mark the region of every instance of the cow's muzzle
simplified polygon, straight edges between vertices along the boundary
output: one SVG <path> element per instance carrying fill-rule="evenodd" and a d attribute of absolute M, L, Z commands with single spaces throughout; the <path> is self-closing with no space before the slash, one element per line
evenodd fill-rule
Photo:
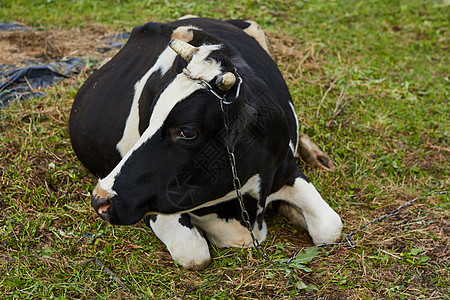
<path fill-rule="evenodd" d="M 111 210 L 112 208 L 111 203 L 111 198 L 109 197 L 105 197 L 104 193 L 102 193 L 101 189 L 100 191 L 98 185 L 93 192 L 91 200 L 91 204 L 94 209 L 103 220 L 110 222 L 111 220 Z"/>

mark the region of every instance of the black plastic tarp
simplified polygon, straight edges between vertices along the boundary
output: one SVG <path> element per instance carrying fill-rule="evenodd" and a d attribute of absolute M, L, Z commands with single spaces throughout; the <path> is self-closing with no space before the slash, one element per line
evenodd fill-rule
<path fill-rule="evenodd" d="M 79 73 L 85 64 L 85 60 L 80 58 L 72 58 L 70 59 L 57 61 L 46 64 L 39 64 L 17 69 L 7 70 L 0 73 L 0 106 L 3 106 L 12 100 L 18 99 L 23 100 L 32 97 L 40 97 L 44 95 L 42 92 L 38 91 L 39 88 L 45 88 L 73 74 Z"/>
<path fill-rule="evenodd" d="M 28 30 L 33 30 L 33 28 L 23 26 L 23 25 L 15 23 L 0 23 L 0 31 L 11 31 Z"/>

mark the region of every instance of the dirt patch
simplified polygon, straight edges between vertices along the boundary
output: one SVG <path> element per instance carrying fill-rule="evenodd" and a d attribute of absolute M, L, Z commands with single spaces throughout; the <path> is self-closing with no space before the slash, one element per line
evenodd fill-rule
<path fill-rule="evenodd" d="M 321 70 L 324 63 L 323 54 L 317 51 L 313 43 L 306 43 L 294 37 L 282 33 L 266 32 L 271 44 L 277 59 L 277 63 L 285 78 L 285 79 L 298 80 L 304 70 L 313 71 L 317 71 Z"/>
<path fill-rule="evenodd" d="M 35 61 L 38 59 L 45 61 L 64 58 L 65 57 L 84 57 L 88 56 L 98 58 L 104 58 L 114 54 L 114 48 L 108 46 L 105 37 L 113 34 L 100 25 L 91 25 L 85 28 L 56 29 L 45 31 L 0 31 L 0 47 L 2 50 L 0 53 L 0 64 L 12 65 L 19 67 L 26 65 L 28 61 Z M 105 53 L 99 53 L 99 48 Z"/>

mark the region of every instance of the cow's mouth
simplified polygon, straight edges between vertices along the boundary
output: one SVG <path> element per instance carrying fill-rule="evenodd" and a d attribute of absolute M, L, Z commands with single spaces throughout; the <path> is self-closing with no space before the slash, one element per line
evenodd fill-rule
<path fill-rule="evenodd" d="M 100 214 L 107 211 L 108 208 L 111 207 L 111 204 L 107 203 L 108 204 L 105 204 L 99 207 L 98 209 L 98 213 Z"/>
<path fill-rule="evenodd" d="M 110 217 L 110 212 L 107 210 L 109 210 L 111 206 L 111 202 L 109 198 L 102 198 L 98 196 L 94 195 L 93 195 L 91 200 L 91 204 L 94 209 L 103 220 L 109 221 Z"/>

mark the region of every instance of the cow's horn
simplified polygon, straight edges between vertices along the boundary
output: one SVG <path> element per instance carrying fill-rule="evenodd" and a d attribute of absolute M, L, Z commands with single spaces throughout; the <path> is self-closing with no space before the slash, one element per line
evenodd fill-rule
<path fill-rule="evenodd" d="M 216 84 L 222 91 L 227 91 L 231 89 L 234 85 L 236 81 L 236 76 L 231 72 L 227 72 L 217 77 Z"/>
<path fill-rule="evenodd" d="M 176 39 L 172 39 L 169 44 L 170 47 L 179 55 L 185 60 L 189 63 L 192 58 L 194 54 L 199 49 L 183 41 Z"/>

